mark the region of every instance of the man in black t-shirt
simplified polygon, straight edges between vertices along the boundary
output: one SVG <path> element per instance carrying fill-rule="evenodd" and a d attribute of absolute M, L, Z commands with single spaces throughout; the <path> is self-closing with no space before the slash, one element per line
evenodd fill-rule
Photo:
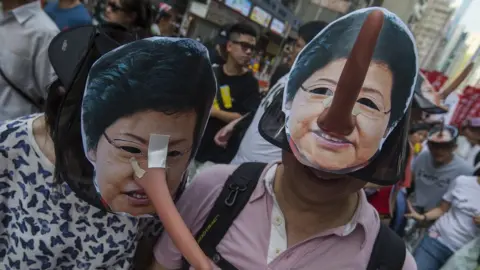
<path fill-rule="evenodd" d="M 236 145 L 231 144 L 224 148 L 217 146 L 214 141 L 215 134 L 225 125 L 243 116 L 248 113 L 253 113 L 257 108 L 261 99 L 259 91 L 258 81 L 248 69 L 248 65 L 255 50 L 256 44 L 256 32 L 252 27 L 242 24 L 235 24 L 229 29 L 226 47 L 227 56 L 226 63 L 220 66 L 214 66 L 218 85 L 218 93 L 199 149 L 196 156 L 196 169 L 205 162 L 222 163 L 229 163 L 237 151 Z"/>

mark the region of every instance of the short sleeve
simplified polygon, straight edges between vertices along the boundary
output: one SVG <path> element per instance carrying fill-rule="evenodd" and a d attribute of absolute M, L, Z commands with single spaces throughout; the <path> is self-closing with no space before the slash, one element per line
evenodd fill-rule
<path fill-rule="evenodd" d="M 428 151 L 423 151 L 413 160 L 412 164 L 412 168 L 411 169 L 413 174 L 417 173 L 418 169 L 422 167 L 422 162 L 423 164 L 424 160 L 429 153 Z"/>
<path fill-rule="evenodd" d="M 237 166 L 227 165 L 215 165 L 204 170 L 195 177 L 190 185 L 185 191 L 177 203 L 177 208 L 186 225 L 194 235 L 200 230 L 208 215 L 225 182 Z M 179 269 L 182 265 L 182 256 L 169 236 L 165 231 L 154 248 L 154 255 L 157 263 L 168 269 Z"/>
<path fill-rule="evenodd" d="M 456 178 L 452 181 L 451 182 L 446 193 L 443 195 L 442 199 L 448 202 L 451 202 L 453 199 L 453 193 L 457 185 L 457 183 L 462 176 Z"/>
<path fill-rule="evenodd" d="M 413 257 L 409 251 L 407 249 L 406 254 L 405 261 L 402 270 L 417 270 L 417 266 L 415 261 Z"/>

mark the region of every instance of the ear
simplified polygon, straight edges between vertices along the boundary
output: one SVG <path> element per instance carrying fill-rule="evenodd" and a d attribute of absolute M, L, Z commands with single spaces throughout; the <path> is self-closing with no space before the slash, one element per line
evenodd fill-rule
<path fill-rule="evenodd" d="M 233 45 L 234 44 L 230 41 L 227 41 L 226 48 L 227 52 L 230 52 Z"/>
<path fill-rule="evenodd" d="M 92 162 L 96 162 L 96 149 L 91 149 L 87 151 L 86 155 L 88 160 L 90 160 Z"/>

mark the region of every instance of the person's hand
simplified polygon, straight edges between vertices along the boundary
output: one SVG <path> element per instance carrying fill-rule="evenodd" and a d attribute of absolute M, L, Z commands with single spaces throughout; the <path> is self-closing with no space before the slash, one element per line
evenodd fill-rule
<path fill-rule="evenodd" d="M 409 213 L 405 214 L 406 219 L 407 218 L 411 218 L 414 219 L 418 221 L 424 221 L 426 216 L 419 213 L 418 213 L 412 205 L 410 201 L 407 201 L 407 205 L 409 210 Z"/>
<path fill-rule="evenodd" d="M 214 140 L 217 145 L 221 147 L 226 148 L 227 145 L 230 138 L 231 138 L 235 125 L 239 122 L 237 121 L 232 121 L 232 122 L 228 124 L 217 132 L 214 138 Z"/>
<path fill-rule="evenodd" d="M 480 216 L 475 216 L 473 219 L 474 223 L 478 226 L 480 226 Z"/>

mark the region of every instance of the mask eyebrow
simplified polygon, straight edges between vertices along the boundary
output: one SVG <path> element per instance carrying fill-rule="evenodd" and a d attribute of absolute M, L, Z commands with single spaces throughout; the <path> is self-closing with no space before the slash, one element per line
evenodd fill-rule
<path fill-rule="evenodd" d="M 138 141 L 143 144 L 148 145 L 148 140 L 145 139 L 137 135 L 130 133 L 122 133 L 122 135 L 132 138 Z M 169 142 L 169 147 L 172 147 L 177 145 L 187 140 L 184 138 L 179 138 L 177 139 L 170 139 Z"/>
<path fill-rule="evenodd" d="M 169 142 L 169 147 L 173 147 L 181 143 L 186 141 L 186 139 L 184 138 L 179 138 L 177 139 L 170 139 Z"/>

